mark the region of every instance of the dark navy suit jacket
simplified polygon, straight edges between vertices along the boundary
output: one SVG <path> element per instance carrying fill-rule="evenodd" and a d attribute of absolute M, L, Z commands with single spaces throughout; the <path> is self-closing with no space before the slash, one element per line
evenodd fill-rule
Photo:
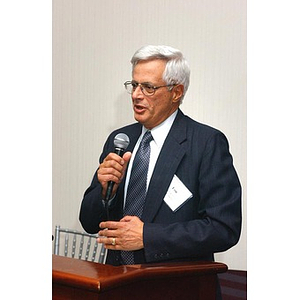
<path fill-rule="evenodd" d="M 149 185 L 142 217 L 144 224 L 143 238 L 144 242 L 144 249 L 135 252 L 135 263 L 141 263 L 202 260 L 214 260 L 213 253 L 227 250 L 238 242 L 241 229 L 241 186 L 234 167 L 227 140 L 223 133 L 215 129 L 197 122 L 186 116 L 179 110 L 175 120 L 161 150 Z M 96 172 L 91 185 L 85 192 L 80 211 L 80 220 L 83 227 L 87 232 L 94 233 L 99 232 L 99 223 L 104 220 L 106 214 L 101 198 L 101 186 L 98 182 Z M 177 211 L 173 212 L 163 200 L 175 174 L 192 193 L 193 197 L 183 204 Z M 114 149 L 113 141 L 116 134 L 121 132 L 127 134 L 130 139 L 130 143 L 126 151 L 132 151 L 141 133 L 142 127 L 138 122 L 114 131 L 108 138 L 104 146 L 100 162 Z M 124 178 L 110 207 L 110 220 L 119 220 L 123 217 Z M 108 264 L 117 265 L 121 264 L 119 251 L 109 251 L 107 260 Z"/>

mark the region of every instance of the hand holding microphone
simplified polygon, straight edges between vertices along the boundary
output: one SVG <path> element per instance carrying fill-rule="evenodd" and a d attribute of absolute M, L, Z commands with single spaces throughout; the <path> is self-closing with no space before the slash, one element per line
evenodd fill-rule
<path fill-rule="evenodd" d="M 119 183 L 123 177 L 129 160 L 131 156 L 131 152 L 124 153 L 129 144 L 129 137 L 123 133 L 115 135 L 114 142 L 115 149 L 114 153 L 110 153 L 104 160 L 100 165 L 97 172 L 98 180 L 101 184 L 103 188 L 103 192 L 102 196 L 105 201 L 107 201 L 111 199 L 114 193 L 114 186 Z"/>

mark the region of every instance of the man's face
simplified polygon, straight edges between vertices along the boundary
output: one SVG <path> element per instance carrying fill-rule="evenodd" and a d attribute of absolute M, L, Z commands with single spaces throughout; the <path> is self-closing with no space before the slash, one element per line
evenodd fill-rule
<path fill-rule="evenodd" d="M 151 129 L 163 122 L 166 119 L 179 107 L 182 86 L 176 86 L 170 91 L 168 87 L 162 87 L 156 90 L 154 94 L 149 96 L 146 96 L 142 93 L 140 85 L 132 92 L 132 100 L 135 119 L 142 124 L 148 129 Z M 147 83 L 156 86 L 162 86 L 166 84 L 162 78 L 163 73 L 165 69 L 166 63 L 165 61 L 157 59 L 158 60 L 142 61 L 135 66 L 133 73 L 132 80 L 141 83 Z"/>

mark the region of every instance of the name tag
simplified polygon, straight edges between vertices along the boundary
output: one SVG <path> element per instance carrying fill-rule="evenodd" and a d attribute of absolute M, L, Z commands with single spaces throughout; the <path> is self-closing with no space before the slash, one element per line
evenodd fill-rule
<path fill-rule="evenodd" d="M 175 174 L 164 198 L 165 203 L 170 207 L 173 212 L 175 212 L 188 200 L 193 196 L 191 192 L 189 190 Z"/>

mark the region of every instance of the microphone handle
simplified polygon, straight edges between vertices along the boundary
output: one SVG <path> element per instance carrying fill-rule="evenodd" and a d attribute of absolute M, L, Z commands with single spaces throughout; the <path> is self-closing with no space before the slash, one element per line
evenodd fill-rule
<path fill-rule="evenodd" d="M 114 182 L 113 181 L 109 181 L 108 184 L 106 193 L 104 201 L 107 202 L 111 199 L 111 197 L 114 184 Z M 120 148 L 115 148 L 115 153 L 120 156 L 122 157 L 124 152 L 124 149 Z"/>

